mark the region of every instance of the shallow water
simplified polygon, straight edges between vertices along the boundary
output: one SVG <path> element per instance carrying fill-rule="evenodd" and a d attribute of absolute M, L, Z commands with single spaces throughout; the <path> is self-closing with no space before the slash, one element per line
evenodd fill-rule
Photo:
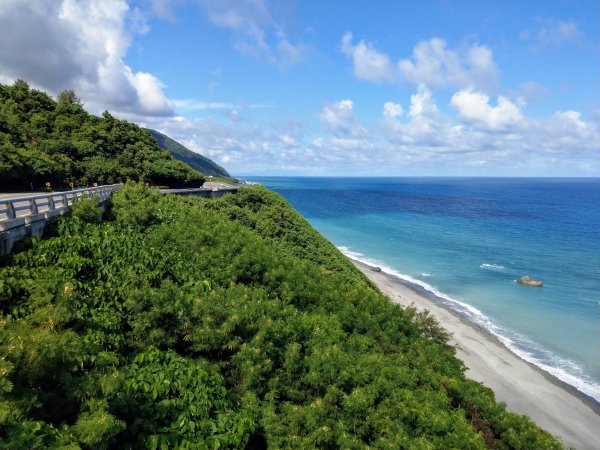
<path fill-rule="evenodd" d="M 600 401 L 600 179 L 430 178 L 331 178 L 247 177 L 248 181 L 257 182 L 283 195 L 315 228 L 346 253 L 420 285 L 433 292 L 446 304 L 494 334 L 516 353 Z M 544 288 L 531 288 L 515 284 L 515 278 L 530 275 L 544 282 Z"/>

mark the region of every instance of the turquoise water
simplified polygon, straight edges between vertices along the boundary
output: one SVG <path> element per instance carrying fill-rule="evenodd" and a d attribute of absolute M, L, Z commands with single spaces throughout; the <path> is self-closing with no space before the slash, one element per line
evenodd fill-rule
<path fill-rule="evenodd" d="M 281 194 L 321 233 L 348 255 L 379 266 L 384 270 L 419 285 L 435 295 L 435 299 L 454 309 L 495 335 L 514 352 L 592 397 L 600 402 L 600 179 L 386 178 L 310 178 L 248 177 L 248 181 L 257 182 Z M 515 279 L 524 274 L 543 280 L 544 288 L 530 288 L 516 284 Z"/>

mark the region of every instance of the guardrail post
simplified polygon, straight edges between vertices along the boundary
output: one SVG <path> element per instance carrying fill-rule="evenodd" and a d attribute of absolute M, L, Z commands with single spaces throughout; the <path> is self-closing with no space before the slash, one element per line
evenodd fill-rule
<path fill-rule="evenodd" d="M 53 211 L 51 210 L 55 210 L 55 205 L 54 200 L 52 196 L 49 196 L 48 199 L 48 210 Z"/>
<path fill-rule="evenodd" d="M 12 204 L 10 201 L 5 203 L 7 218 L 10 219 L 15 219 L 16 217 L 16 213 L 13 202 Z"/>
<path fill-rule="evenodd" d="M 38 209 L 36 201 L 34 199 L 30 199 L 29 201 L 30 209 L 30 214 L 38 214 Z"/>

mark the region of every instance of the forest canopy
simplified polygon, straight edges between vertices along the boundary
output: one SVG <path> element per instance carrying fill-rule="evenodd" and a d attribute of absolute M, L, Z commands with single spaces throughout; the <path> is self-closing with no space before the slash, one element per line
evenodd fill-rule
<path fill-rule="evenodd" d="M 322 237 L 278 195 L 256 186 L 216 200 L 162 195 L 137 183 L 114 194 L 103 223 L 93 219 L 81 202 L 70 217 L 61 217 L 48 239 L 34 240 L 4 261 L 0 271 L 0 448 L 247 448 L 530 449 L 561 448 L 560 443 L 526 417 L 507 412 L 505 406 L 496 402 L 492 391 L 464 376 L 465 368 L 446 341 L 445 332 L 386 299 L 333 245 Z"/>
<path fill-rule="evenodd" d="M 131 180 L 172 187 L 184 187 L 201 186 L 204 180 L 203 175 L 160 148 L 154 138 L 145 130 L 132 123 L 114 118 L 106 111 L 101 118 L 88 113 L 72 90 L 62 91 L 56 101 L 44 92 L 30 88 L 26 81 L 19 80 L 12 85 L 0 85 L 0 189 L 7 191 L 38 189 L 49 183 L 56 189 L 93 184 L 109 184 Z"/>

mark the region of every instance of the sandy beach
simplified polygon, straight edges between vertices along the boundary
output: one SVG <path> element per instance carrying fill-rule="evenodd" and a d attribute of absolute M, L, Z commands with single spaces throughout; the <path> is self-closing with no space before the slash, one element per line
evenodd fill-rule
<path fill-rule="evenodd" d="M 381 272 L 374 271 L 372 267 L 356 260 L 352 260 L 356 266 L 368 276 L 391 301 L 406 306 L 413 304 L 420 310 L 429 310 L 442 326 L 453 335 L 451 343 L 457 346 L 457 357 L 461 359 L 468 368 L 466 375 L 492 389 L 495 393 L 497 400 L 506 403 L 508 410 L 531 417 L 537 424 L 554 435 L 559 437 L 567 447 L 571 446 L 579 450 L 600 449 L 600 404 L 514 354 L 493 336 L 474 326 L 456 313 L 403 284 L 397 277 Z"/>

